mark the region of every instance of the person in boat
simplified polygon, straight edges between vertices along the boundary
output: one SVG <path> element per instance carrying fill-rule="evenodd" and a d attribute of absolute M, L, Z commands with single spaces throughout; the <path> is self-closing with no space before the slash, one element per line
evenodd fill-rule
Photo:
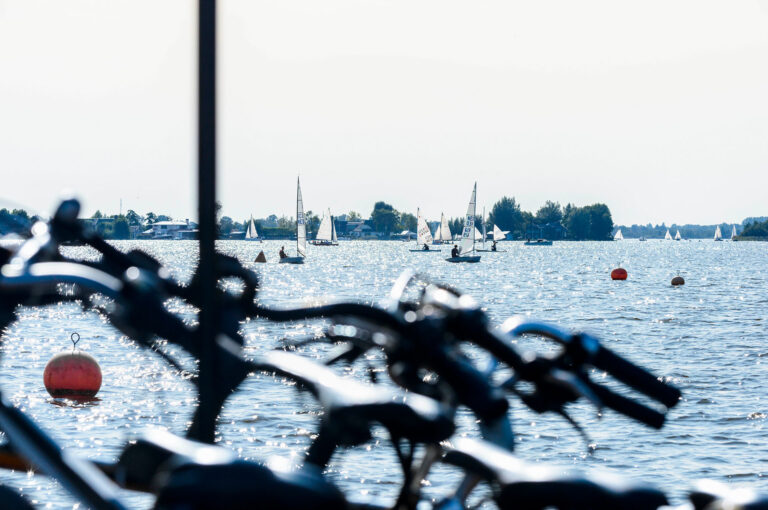
<path fill-rule="evenodd" d="M 287 254 L 285 253 L 284 246 L 281 246 L 280 250 L 279 251 L 279 255 L 280 259 L 282 259 L 287 258 Z"/>
<path fill-rule="evenodd" d="M 455 243 L 451 251 L 451 257 L 454 258 L 459 256 L 459 250 L 456 244 Z"/>
<path fill-rule="evenodd" d="M 497 242 L 495 239 L 492 243 L 491 250 L 493 251 L 497 251 Z"/>
<path fill-rule="evenodd" d="M 429 251 L 429 247 L 428 247 L 427 243 L 424 243 L 422 250 L 425 251 Z"/>

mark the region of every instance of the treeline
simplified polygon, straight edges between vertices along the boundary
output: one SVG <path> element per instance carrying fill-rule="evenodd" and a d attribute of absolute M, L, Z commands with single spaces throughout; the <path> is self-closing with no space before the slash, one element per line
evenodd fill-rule
<path fill-rule="evenodd" d="M 547 201 L 534 213 L 522 210 L 515 198 L 504 196 L 492 206 L 486 222 L 486 229 L 490 232 L 495 223 L 501 230 L 510 231 L 509 237 L 515 239 L 536 238 L 582 240 L 608 240 L 612 238 L 613 222 L 610 210 L 605 204 L 599 203 L 581 207 L 569 203 L 563 206 L 557 202 Z M 453 232 L 460 232 L 463 225 L 463 218 L 453 218 L 450 224 Z M 479 217 L 476 225 L 482 225 Z"/>
<path fill-rule="evenodd" d="M 762 221 L 754 221 L 746 225 L 740 235 L 741 237 L 750 238 L 768 238 L 768 219 Z"/>
<path fill-rule="evenodd" d="M 0 211 L 0 235 L 17 234 L 23 234 L 27 233 L 33 224 L 41 218 L 35 215 L 30 215 L 27 211 L 20 209 L 15 209 L 9 210 L 3 207 Z"/>
<path fill-rule="evenodd" d="M 559 203 L 548 201 L 534 214 L 521 209 L 515 198 L 502 197 L 492 208 L 487 219 L 487 231 L 491 231 L 494 224 L 511 233 L 510 238 L 590 239 L 603 240 L 611 237 L 613 226 L 610 210 L 602 203 L 579 208 L 569 203 L 563 208 Z M 125 214 L 106 215 L 97 210 L 90 218 L 83 219 L 102 236 L 108 239 L 131 239 L 152 228 L 153 223 L 173 220 L 172 216 L 150 212 L 143 215 L 132 209 Z M 397 210 L 389 203 L 378 201 L 374 205 L 369 218 L 364 220 L 358 212 L 351 211 L 341 216 L 347 222 L 364 222 L 373 232 L 385 236 L 407 230 L 414 233 L 417 229 L 417 219 L 414 214 Z M 267 238 L 289 237 L 295 234 L 296 223 L 293 217 L 271 215 L 266 218 L 254 219 L 255 225 L 260 235 Z M 0 234 L 15 231 L 23 232 L 28 230 L 34 220 L 25 211 L 1 209 L 0 214 Z M 239 237 L 247 230 L 250 218 L 238 221 L 228 216 L 220 216 L 221 204 L 217 204 L 219 238 Z M 310 210 L 305 213 L 309 235 L 317 231 L 322 218 Z M 453 234 L 459 234 L 463 227 L 463 217 L 450 220 L 450 226 Z M 482 219 L 478 217 L 476 221 L 478 228 L 482 228 Z"/>

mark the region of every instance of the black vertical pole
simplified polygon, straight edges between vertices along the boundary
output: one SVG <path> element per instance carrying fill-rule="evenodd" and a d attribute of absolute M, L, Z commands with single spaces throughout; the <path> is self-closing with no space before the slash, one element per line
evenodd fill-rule
<path fill-rule="evenodd" d="M 199 0 L 198 26 L 198 182 L 199 244 L 200 260 L 199 264 L 200 288 L 202 300 L 199 321 L 201 346 L 199 364 L 199 400 L 195 430 L 189 430 L 190 437 L 202 441 L 212 443 L 214 439 L 216 412 L 214 386 L 216 378 L 216 352 L 214 344 L 217 318 L 216 282 L 214 266 L 215 260 L 216 216 L 216 0 Z"/>

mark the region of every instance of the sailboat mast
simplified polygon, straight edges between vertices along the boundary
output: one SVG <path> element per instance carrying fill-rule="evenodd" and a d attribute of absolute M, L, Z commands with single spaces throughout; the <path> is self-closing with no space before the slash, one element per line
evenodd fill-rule
<path fill-rule="evenodd" d="M 482 242 L 482 247 L 484 251 L 485 249 L 485 245 L 487 236 L 485 220 L 485 207 L 483 207 L 482 226 L 482 233 L 483 237 Z"/>
<path fill-rule="evenodd" d="M 473 228 L 474 226 L 474 220 L 476 216 L 476 184 L 475 182 L 473 193 Z M 476 242 L 474 232 L 472 232 L 473 243 L 472 252 L 474 256 L 475 250 L 475 244 Z"/>
<path fill-rule="evenodd" d="M 417 221 L 416 238 L 417 250 L 419 246 L 419 226 L 420 212 L 420 208 L 417 207 Z"/>

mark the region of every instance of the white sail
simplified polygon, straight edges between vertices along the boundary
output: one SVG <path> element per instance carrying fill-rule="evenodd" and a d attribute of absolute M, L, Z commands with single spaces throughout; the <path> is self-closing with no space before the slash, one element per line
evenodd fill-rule
<path fill-rule="evenodd" d="M 299 179 L 297 177 L 297 251 L 300 256 L 306 257 L 307 244 L 306 235 L 306 228 L 302 196 L 301 192 Z"/>
<path fill-rule="evenodd" d="M 447 219 L 443 213 L 441 213 L 441 222 L 439 227 L 440 237 L 439 239 L 446 242 L 452 240 L 452 235 L 449 224 Z"/>
<path fill-rule="evenodd" d="M 506 234 L 510 232 L 508 231 L 504 231 L 500 230 L 494 223 L 493 232 L 493 240 L 496 241 L 500 241 L 506 238 Z"/>
<path fill-rule="evenodd" d="M 428 225 L 425 220 L 420 214 L 420 210 L 417 208 L 417 245 L 421 248 L 424 244 L 428 244 L 432 243 L 433 238 Z"/>
<path fill-rule="evenodd" d="M 615 240 L 624 240 L 621 229 L 618 229 L 613 238 Z"/>
<path fill-rule="evenodd" d="M 331 232 L 332 230 L 331 237 L 331 241 L 335 244 L 338 240 L 337 234 L 335 226 L 335 222 L 333 217 L 330 213 L 330 209 L 329 208 L 328 213 L 330 218 L 331 226 Z"/>
<path fill-rule="evenodd" d="M 332 228 L 330 216 L 330 210 L 327 216 L 324 214 L 318 229 L 316 240 L 331 241 L 332 239 Z"/>
<path fill-rule="evenodd" d="M 245 239 L 248 240 L 254 240 L 258 238 L 258 235 L 256 227 L 252 216 L 251 216 L 249 224 L 246 232 Z"/>
<path fill-rule="evenodd" d="M 678 241 L 682 239 L 681 235 L 679 230 L 677 230 L 674 240 Z"/>
<path fill-rule="evenodd" d="M 474 233 L 474 240 L 477 241 L 481 241 L 483 240 L 483 236 L 481 232 L 475 226 Z"/>
<path fill-rule="evenodd" d="M 722 235 L 721 230 L 719 226 L 717 226 L 714 237 L 714 240 L 717 241 L 722 240 Z"/>
<path fill-rule="evenodd" d="M 737 236 L 736 228 L 734 224 L 732 227 L 731 240 L 735 239 Z"/>
<path fill-rule="evenodd" d="M 474 252 L 475 236 L 476 228 L 475 228 L 476 202 L 476 184 L 475 182 L 468 206 L 467 213 L 465 217 L 464 225 L 461 238 L 459 255 L 464 256 Z"/>
<path fill-rule="evenodd" d="M 667 240 L 672 240 L 672 238 L 668 229 L 667 228 L 666 234 L 664 239 Z"/>

